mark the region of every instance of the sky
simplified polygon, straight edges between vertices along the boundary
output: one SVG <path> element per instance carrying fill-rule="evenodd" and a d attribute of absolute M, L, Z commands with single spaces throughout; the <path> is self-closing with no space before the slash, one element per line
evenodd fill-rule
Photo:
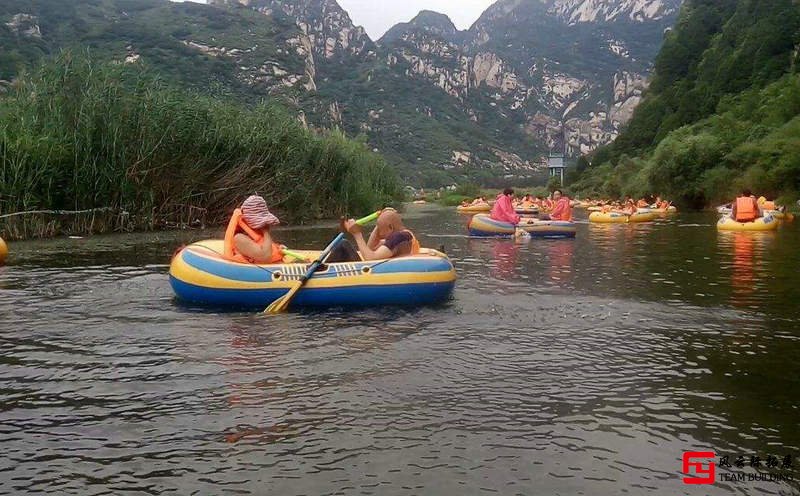
<path fill-rule="evenodd" d="M 448 15 L 459 30 L 468 29 L 478 18 L 495 0 L 338 0 L 339 4 L 348 12 L 355 25 L 363 26 L 373 40 L 377 40 L 390 28 L 399 22 L 408 22 L 422 10 L 431 10 Z M 191 0 L 196 1 L 204 4 L 204 0 Z"/>
<path fill-rule="evenodd" d="M 348 12 L 355 25 L 362 25 L 373 40 L 380 38 L 386 31 L 397 23 L 410 21 L 414 17 L 422 10 L 431 10 L 448 15 L 459 30 L 468 29 L 478 18 L 495 0 L 338 0 L 339 4 Z"/>

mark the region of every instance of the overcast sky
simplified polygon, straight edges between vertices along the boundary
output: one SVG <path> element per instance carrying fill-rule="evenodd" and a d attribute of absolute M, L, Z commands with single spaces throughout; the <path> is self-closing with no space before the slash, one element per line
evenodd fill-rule
<path fill-rule="evenodd" d="M 410 21 L 414 17 L 422 10 L 431 10 L 446 14 L 450 17 L 458 29 L 464 30 L 468 28 L 476 21 L 483 11 L 491 5 L 496 0 L 338 0 L 339 4 L 349 13 L 355 25 L 362 25 L 373 40 L 380 38 L 386 31 L 397 23 Z M 205 0 L 192 0 L 203 4 Z"/>
<path fill-rule="evenodd" d="M 339 4 L 350 14 L 354 24 L 364 26 L 367 32 L 373 40 L 377 40 L 391 27 L 400 22 L 408 22 L 422 10 L 431 10 L 448 15 L 459 30 L 467 29 L 476 21 L 483 11 L 491 5 L 496 0 L 338 0 Z"/>

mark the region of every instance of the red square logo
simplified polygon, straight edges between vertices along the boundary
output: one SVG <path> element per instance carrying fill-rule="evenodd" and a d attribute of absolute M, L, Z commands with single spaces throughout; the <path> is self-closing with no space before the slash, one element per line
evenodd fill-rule
<path fill-rule="evenodd" d="M 687 477 L 682 478 L 685 484 L 713 484 L 715 480 L 715 469 L 716 465 L 713 461 L 716 453 L 708 451 L 683 452 L 682 465 L 683 472 Z"/>

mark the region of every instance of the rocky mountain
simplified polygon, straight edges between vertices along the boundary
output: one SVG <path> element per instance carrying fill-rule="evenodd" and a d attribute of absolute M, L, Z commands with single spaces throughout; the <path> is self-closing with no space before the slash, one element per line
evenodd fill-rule
<path fill-rule="evenodd" d="M 794 0 L 726 0 L 720 1 L 686 0 L 675 28 L 670 31 L 656 59 L 650 88 L 630 123 L 615 142 L 597 151 L 578 167 L 573 187 L 587 194 L 606 197 L 660 194 L 684 205 L 698 208 L 729 201 L 745 188 L 770 198 L 780 198 L 786 204 L 793 204 L 800 195 L 800 62 L 800 5 Z"/>
<path fill-rule="evenodd" d="M 415 91 L 443 91 L 440 103 L 423 104 L 422 112 L 440 123 L 453 116 L 442 107 L 452 106 L 483 131 L 480 146 L 473 143 L 449 153 L 435 149 L 418 158 L 399 152 L 400 159 L 413 164 L 421 158 L 427 165 L 461 167 L 466 163 L 481 166 L 498 159 L 497 149 L 529 158 L 507 166 L 505 172 L 536 167 L 533 158 L 551 150 L 564 150 L 576 157 L 614 140 L 632 115 L 647 86 L 647 74 L 665 33 L 677 15 L 681 0 L 498 0 L 468 31 L 458 31 L 446 15 L 425 10 L 409 22 L 396 25 L 374 44 L 332 0 L 241 0 L 265 14 L 279 10 L 294 19 L 315 44 L 315 56 L 338 60 L 351 68 L 359 68 L 381 97 L 359 95 L 357 102 L 342 87 L 346 74 L 318 88 L 330 121 L 367 132 L 373 142 L 387 142 L 383 122 L 386 86 L 391 86 L 391 79 L 407 78 L 417 85 Z M 354 111 L 357 122 L 339 122 L 348 111 Z M 312 114 L 325 121 L 318 104 Z M 364 112 L 370 117 L 365 122 L 356 115 Z M 400 99 L 394 105 L 409 104 Z"/>
<path fill-rule="evenodd" d="M 352 135 L 363 134 L 373 148 L 387 156 L 414 184 L 439 185 L 465 175 L 479 181 L 505 175 L 536 175 L 548 150 L 566 150 L 575 157 L 613 140 L 629 120 L 647 85 L 647 75 L 666 31 L 674 21 L 681 0 L 498 0 L 469 30 L 459 31 L 445 15 L 425 10 L 409 22 L 392 27 L 379 41 L 372 40 L 334 0 L 209 0 L 210 5 L 173 4 L 164 0 L 84 0 L 66 5 L 56 0 L 9 0 L 0 5 L 0 42 L 10 50 L 0 50 L 0 78 L 12 78 L 14 69 L 29 59 L 69 45 L 91 46 L 120 60 L 150 64 L 181 82 L 250 99 L 270 97 L 284 101 L 309 126 L 323 128 L 340 127 Z"/>
<path fill-rule="evenodd" d="M 407 23 L 400 23 L 394 26 L 383 35 L 378 42 L 383 45 L 394 42 L 407 36 L 415 32 L 425 32 L 439 37 L 449 41 L 456 41 L 461 33 L 449 17 L 443 14 L 427 10 L 423 10 L 417 16 Z"/>

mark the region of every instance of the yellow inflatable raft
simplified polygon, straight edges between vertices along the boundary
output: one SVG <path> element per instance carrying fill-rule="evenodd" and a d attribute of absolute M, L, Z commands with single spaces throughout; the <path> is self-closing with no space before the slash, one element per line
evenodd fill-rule
<path fill-rule="evenodd" d="M 326 264 L 299 291 L 292 302 L 293 307 L 340 306 L 420 305 L 445 301 L 452 291 L 456 280 L 455 269 L 446 255 L 437 251 L 423 248 L 418 255 L 383 260 L 334 263 Z M 208 240 L 190 245 L 176 254 L 170 265 L 170 283 L 177 297 L 183 301 L 215 307 L 263 308 L 283 296 L 305 275 L 310 265 L 304 263 L 288 264 L 283 263 L 258 265 L 228 261 L 221 254 L 224 249 L 224 240 Z M 320 252 L 298 252 L 310 259 L 316 258 Z"/>
<path fill-rule="evenodd" d="M 483 204 L 467 206 L 460 206 L 456 208 L 459 213 L 480 213 L 487 212 L 491 211 L 491 206 L 487 203 L 488 204 Z"/>
<path fill-rule="evenodd" d="M 648 211 L 641 211 L 631 215 L 619 212 L 594 212 L 590 214 L 589 221 L 595 223 L 634 223 L 651 222 L 657 218 L 658 214 Z"/>
<path fill-rule="evenodd" d="M 790 222 L 794 220 L 794 215 L 788 212 L 777 210 L 771 210 L 763 212 L 766 217 L 768 215 L 773 217 L 778 220 Z"/>
<path fill-rule="evenodd" d="M 716 228 L 720 231 L 773 231 L 777 229 L 779 224 L 778 220 L 771 216 L 762 217 L 752 222 L 738 222 L 727 216 L 720 218 Z"/>
<path fill-rule="evenodd" d="M 677 213 L 677 207 L 673 206 L 670 206 L 666 208 L 655 208 L 651 209 L 652 211 L 663 215 L 668 214 L 672 214 Z"/>

